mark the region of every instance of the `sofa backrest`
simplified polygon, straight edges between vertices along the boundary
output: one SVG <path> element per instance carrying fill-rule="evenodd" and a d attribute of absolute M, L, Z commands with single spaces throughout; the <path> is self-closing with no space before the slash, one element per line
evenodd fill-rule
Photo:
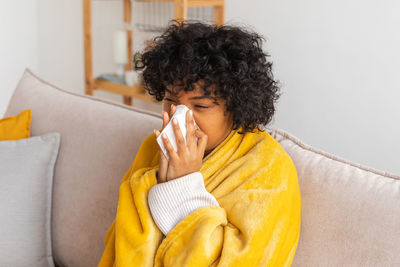
<path fill-rule="evenodd" d="M 52 236 L 53 258 L 59 266 L 96 266 L 104 249 L 104 237 L 116 214 L 120 181 L 132 163 L 142 141 L 154 130 L 162 127 L 162 115 L 110 101 L 102 100 L 91 96 L 76 94 L 59 88 L 45 81 L 33 74 L 30 70 L 26 69 L 12 96 L 4 117 L 15 115 L 26 109 L 32 109 L 31 136 L 36 136 L 51 132 L 61 132 L 61 140 L 59 153 L 55 168 L 53 187 L 52 218 Z"/>
<path fill-rule="evenodd" d="M 307 145 L 293 135 L 281 129 L 275 129 L 271 134 L 281 145 L 293 160 L 297 170 L 301 195 L 301 230 L 299 244 L 292 265 L 293 266 L 400 266 L 400 176 L 369 168 L 338 157 Z"/>
<path fill-rule="evenodd" d="M 53 255 L 57 264 L 61 266 L 96 266 L 104 249 L 104 240 L 105 234 L 115 217 L 118 199 L 119 183 L 131 164 L 142 141 L 154 129 L 161 128 L 162 120 L 160 115 L 155 113 L 85 95 L 75 94 L 61 89 L 39 78 L 28 69 L 24 73 L 11 99 L 5 116 L 12 116 L 28 108 L 32 109 L 31 135 L 35 136 L 54 131 L 61 133 L 61 144 L 56 166 L 53 186 L 52 227 Z M 302 202 L 302 215 L 300 240 L 292 266 L 400 266 L 400 177 L 353 163 L 307 145 L 294 136 L 281 129 L 275 129 L 270 133 L 282 146 L 292 159 L 297 169 Z"/>

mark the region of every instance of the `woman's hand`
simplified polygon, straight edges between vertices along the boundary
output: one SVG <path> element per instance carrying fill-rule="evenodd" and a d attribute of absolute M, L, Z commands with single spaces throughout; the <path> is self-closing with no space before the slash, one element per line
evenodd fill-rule
<path fill-rule="evenodd" d="M 186 114 L 186 124 L 187 132 L 186 136 L 187 144 L 186 144 L 178 123 L 172 123 L 178 150 L 176 153 L 167 136 L 162 138 L 163 142 L 169 156 L 170 160 L 168 161 L 159 147 L 160 156 L 158 182 L 163 182 L 175 179 L 190 173 L 199 171 L 202 165 L 202 161 L 207 143 L 208 138 L 206 134 L 200 130 L 195 128 L 192 112 L 188 111 Z M 163 129 L 165 127 L 169 119 L 164 115 Z M 160 131 L 155 131 L 157 138 L 160 134 Z M 198 142 L 196 142 L 196 137 L 198 138 Z"/>
<path fill-rule="evenodd" d="M 166 179 L 168 167 L 168 161 L 160 147 L 158 147 L 159 149 L 159 168 L 157 178 L 158 183 L 166 182 L 167 180 Z M 171 111 L 170 117 L 169 115 L 168 113 L 164 111 L 162 112 L 163 116 L 163 125 L 161 131 L 165 128 L 169 121 L 169 118 L 172 117 L 176 110 L 176 106 L 175 105 L 171 105 L 170 113 Z M 156 130 L 154 130 L 154 132 L 156 136 L 156 138 L 160 135 L 160 131 Z"/>

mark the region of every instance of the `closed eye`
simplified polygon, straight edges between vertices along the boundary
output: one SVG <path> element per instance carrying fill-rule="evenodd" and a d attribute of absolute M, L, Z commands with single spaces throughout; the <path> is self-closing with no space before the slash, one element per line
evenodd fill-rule
<path fill-rule="evenodd" d="M 199 105 L 195 105 L 196 108 L 205 109 L 210 108 L 207 106 Z M 164 100 L 165 101 L 173 103 L 175 103 L 175 101 L 171 99 L 165 97 Z"/>
<path fill-rule="evenodd" d="M 195 105 L 195 107 L 199 108 L 203 108 L 204 109 L 209 108 L 207 106 Z"/>

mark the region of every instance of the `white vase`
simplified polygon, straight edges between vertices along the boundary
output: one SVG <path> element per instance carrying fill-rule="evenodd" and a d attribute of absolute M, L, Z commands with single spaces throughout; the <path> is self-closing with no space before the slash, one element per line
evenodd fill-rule
<path fill-rule="evenodd" d="M 127 85 L 132 86 L 137 85 L 139 82 L 139 76 L 137 72 L 133 70 L 130 70 L 125 72 L 125 77 L 124 77 L 127 84 Z"/>

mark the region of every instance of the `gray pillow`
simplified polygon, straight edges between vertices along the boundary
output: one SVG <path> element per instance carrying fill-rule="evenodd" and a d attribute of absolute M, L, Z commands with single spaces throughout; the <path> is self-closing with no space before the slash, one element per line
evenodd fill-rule
<path fill-rule="evenodd" d="M 0 141 L 0 212 L 1 216 L 0 225 L 0 266 L 54 266 L 52 254 L 51 233 L 51 215 L 52 191 L 54 168 L 58 154 L 60 142 L 60 133 L 56 132 L 23 139 L 7 141 Z"/>

